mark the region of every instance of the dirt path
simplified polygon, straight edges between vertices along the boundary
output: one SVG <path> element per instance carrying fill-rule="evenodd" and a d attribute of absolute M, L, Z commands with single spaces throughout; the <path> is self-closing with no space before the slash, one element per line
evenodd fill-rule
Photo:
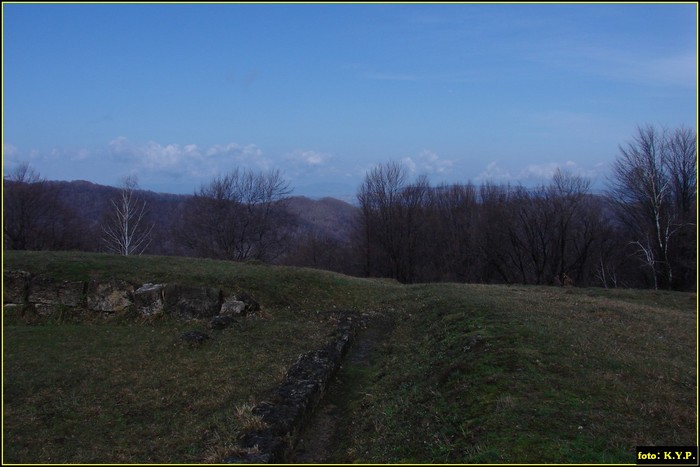
<path fill-rule="evenodd" d="M 366 328 L 359 331 L 343 365 L 328 389 L 326 395 L 302 434 L 291 462 L 298 463 L 343 463 L 352 462 L 343 451 L 342 444 L 352 419 L 352 402 L 363 395 L 362 391 L 376 359 L 380 347 L 390 334 L 393 326 L 388 318 L 381 316 L 373 316 L 368 322 Z"/>

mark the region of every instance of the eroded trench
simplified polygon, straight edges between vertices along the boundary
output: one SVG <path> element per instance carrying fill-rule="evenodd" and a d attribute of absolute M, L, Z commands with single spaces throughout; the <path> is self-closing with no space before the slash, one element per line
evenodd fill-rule
<path fill-rule="evenodd" d="M 288 371 L 285 381 L 270 394 L 270 399 L 253 409 L 268 425 L 265 429 L 246 433 L 240 440 L 241 452 L 223 460 L 228 463 L 288 463 L 321 464 L 354 462 L 344 444 L 348 430 L 353 421 L 353 403 L 364 396 L 364 390 L 383 344 L 389 336 L 393 328 L 393 321 L 385 315 L 377 313 L 365 313 L 359 316 L 355 314 L 341 314 L 336 332 L 328 344 L 323 348 L 301 355 L 297 361 Z"/>
<path fill-rule="evenodd" d="M 322 400 L 304 429 L 300 434 L 296 448 L 290 457 L 289 462 L 310 464 L 349 463 L 355 461 L 348 453 L 343 443 L 348 439 L 347 431 L 353 419 L 353 402 L 363 397 L 365 393 L 366 383 L 377 358 L 382 343 L 386 341 L 393 328 L 393 324 L 390 319 L 382 315 L 375 315 L 358 331 L 352 346 L 328 388 L 325 396 Z"/>

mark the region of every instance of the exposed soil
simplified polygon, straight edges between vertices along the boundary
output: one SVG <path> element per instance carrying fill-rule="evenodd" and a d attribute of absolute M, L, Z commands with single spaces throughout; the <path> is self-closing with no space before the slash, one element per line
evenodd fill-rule
<path fill-rule="evenodd" d="M 376 315 L 369 319 L 365 328 L 358 332 L 342 366 L 305 429 L 301 434 L 295 451 L 290 461 L 294 463 L 320 464 L 353 462 L 343 448 L 343 442 L 346 438 L 347 429 L 352 422 L 352 402 L 363 396 L 362 390 L 381 349 L 381 344 L 386 341 L 393 328 L 391 321 L 384 316 Z"/>

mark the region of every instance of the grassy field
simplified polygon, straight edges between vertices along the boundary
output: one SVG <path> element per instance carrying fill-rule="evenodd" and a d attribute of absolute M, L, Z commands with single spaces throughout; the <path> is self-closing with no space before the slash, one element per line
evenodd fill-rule
<path fill-rule="evenodd" d="M 213 338 L 199 349 L 180 343 L 179 333 L 205 325 L 164 320 L 148 323 L 55 321 L 31 326 L 18 314 L 5 315 L 3 331 L 3 462 L 52 463 L 215 462 L 230 451 L 245 420 L 235 415 L 281 380 L 284 370 L 302 352 L 318 346 L 332 329 L 323 312 L 336 309 L 378 312 L 391 317 L 396 326 L 379 346 L 377 356 L 342 402 L 351 413 L 333 457 L 336 462 L 395 463 L 537 463 L 541 462 L 634 463 L 635 445 L 697 445 L 697 338 L 695 294 L 651 291 L 445 284 L 403 286 L 392 281 L 361 279 L 313 270 L 177 258 L 123 257 L 70 253 L 5 253 L 4 268 L 41 272 L 65 279 L 118 278 L 140 282 L 174 282 L 249 291 L 263 306 L 263 317 L 242 319 L 233 329 L 210 333 Z"/>

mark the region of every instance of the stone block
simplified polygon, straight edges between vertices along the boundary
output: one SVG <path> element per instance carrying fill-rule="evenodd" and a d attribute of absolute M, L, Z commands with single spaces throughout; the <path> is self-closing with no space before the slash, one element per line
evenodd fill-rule
<path fill-rule="evenodd" d="M 85 287 L 85 283 L 81 281 L 59 281 L 47 276 L 40 275 L 33 277 L 30 281 L 28 295 L 28 301 L 33 304 L 37 304 L 72 307 L 77 307 L 84 303 Z"/>
<path fill-rule="evenodd" d="M 223 302 L 221 307 L 220 314 L 226 316 L 237 316 L 245 314 L 246 306 L 244 302 L 239 300 L 235 297 L 227 297 Z"/>
<path fill-rule="evenodd" d="M 199 318 L 209 318 L 218 315 L 221 308 L 222 298 L 222 294 L 221 290 L 217 288 L 197 287 L 186 286 L 174 284 L 169 284 L 165 287 L 164 294 L 164 309 L 166 313 L 171 314 L 177 317 L 186 319 Z"/>
<path fill-rule="evenodd" d="M 138 313 L 144 316 L 151 316 L 163 313 L 164 309 L 164 291 L 167 284 L 153 284 L 147 283 L 135 291 L 133 296 L 136 309 Z"/>
<path fill-rule="evenodd" d="M 15 270 L 10 271 L 5 271 L 3 275 L 3 303 L 9 303 L 22 304 L 27 303 L 28 293 L 31 275 L 28 271 Z"/>
<path fill-rule="evenodd" d="M 133 285 L 125 281 L 119 280 L 112 280 L 105 282 L 89 281 L 87 293 L 87 302 L 88 310 L 111 313 L 124 311 L 132 305 L 132 297 L 134 289 Z"/>

